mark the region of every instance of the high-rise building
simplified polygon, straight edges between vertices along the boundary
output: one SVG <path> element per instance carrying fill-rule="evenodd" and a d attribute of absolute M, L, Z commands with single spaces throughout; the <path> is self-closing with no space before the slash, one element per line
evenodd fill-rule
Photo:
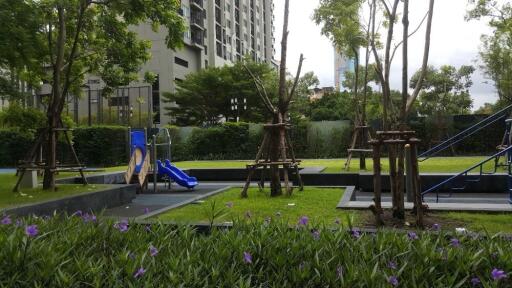
<path fill-rule="evenodd" d="M 217 66 L 229 65 L 241 59 L 247 55 L 256 61 L 269 63 L 274 66 L 274 5 L 272 0 L 182 0 L 180 12 L 185 21 L 186 29 L 184 36 L 184 47 L 176 51 L 169 50 L 164 43 L 167 33 L 166 28 L 162 27 L 156 32 L 152 30 L 150 25 L 141 25 L 131 28 L 141 39 L 150 40 L 152 44 L 151 52 L 152 58 L 141 68 L 140 79 L 148 71 L 158 75 L 157 80 L 149 90 L 148 85 L 143 83 L 133 83 L 128 87 L 114 93 L 114 97 L 101 106 L 107 105 L 117 113 L 116 117 L 131 117 L 138 106 L 144 111 L 153 111 L 156 115 L 153 122 L 164 124 L 170 123 L 171 117 L 165 115 L 164 103 L 160 100 L 163 92 L 175 92 L 176 83 L 183 80 L 188 74 L 210 66 Z M 90 101 L 99 108 L 100 96 L 93 91 L 101 90 L 101 80 L 96 77 L 91 76 L 88 80 L 86 95 L 92 93 L 92 100 L 79 100 L 79 104 L 74 106 L 81 118 L 92 109 L 92 114 L 95 115 L 105 109 L 90 108 Z M 142 104 L 136 101 L 142 98 L 149 98 Z"/>
<path fill-rule="evenodd" d="M 335 57 L 334 64 L 335 74 L 334 72 L 335 77 L 334 81 L 336 90 L 341 92 L 342 91 L 350 89 L 349 87 L 344 87 L 342 82 L 346 80 L 345 73 L 349 71 L 354 73 L 355 69 L 355 63 L 354 59 L 349 58 L 345 55 L 334 48 L 334 53 Z"/>

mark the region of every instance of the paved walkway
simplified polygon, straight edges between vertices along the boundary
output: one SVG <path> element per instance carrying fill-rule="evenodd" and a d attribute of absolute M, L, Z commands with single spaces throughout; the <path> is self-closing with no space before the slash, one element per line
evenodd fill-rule
<path fill-rule="evenodd" d="M 228 183 L 205 183 L 203 184 L 199 184 L 193 191 L 173 184 L 171 192 L 166 190 L 163 184 L 159 184 L 159 191 L 155 194 L 150 193 L 144 194 L 138 194 L 136 198 L 130 204 L 105 210 L 103 215 L 106 216 L 120 218 L 130 218 L 150 216 L 181 206 L 212 195 L 222 191 L 231 185 Z"/>

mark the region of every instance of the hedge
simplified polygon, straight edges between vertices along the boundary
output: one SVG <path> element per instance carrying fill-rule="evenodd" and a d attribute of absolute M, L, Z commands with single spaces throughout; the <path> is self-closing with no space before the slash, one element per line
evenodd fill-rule
<path fill-rule="evenodd" d="M 303 220 L 292 223 L 292 228 L 275 216 L 265 222 L 235 223 L 233 229 L 214 229 L 208 234 L 202 234 L 192 228 L 155 223 L 146 225 L 105 219 L 98 221 L 90 214 L 77 213 L 70 217 L 35 218 L 16 219 L 3 216 L 0 228 L 0 286 L 5 287 L 396 287 L 512 287 L 512 240 L 498 236 L 461 235 L 445 231 L 408 233 L 380 230 L 376 233 L 364 233 L 339 226 L 332 227 L 314 226 Z"/>
<path fill-rule="evenodd" d="M 89 166 L 110 166 L 123 165 L 127 163 L 129 158 L 128 154 L 127 135 L 127 127 L 117 126 L 93 126 L 89 127 L 82 127 L 76 128 L 73 132 L 73 142 L 79 158 L 83 163 Z"/>
<path fill-rule="evenodd" d="M 19 160 L 23 159 L 26 155 L 27 151 L 30 149 L 34 141 L 34 137 L 33 133 L 21 132 L 17 130 L 12 130 L 0 130 L 0 166 L 5 167 L 15 167 Z"/>

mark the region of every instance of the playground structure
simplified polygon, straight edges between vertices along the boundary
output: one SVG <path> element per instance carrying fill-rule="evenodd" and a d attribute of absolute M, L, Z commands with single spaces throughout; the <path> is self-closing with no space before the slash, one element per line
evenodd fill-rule
<path fill-rule="evenodd" d="M 188 175 L 178 168 L 171 164 L 171 138 L 168 129 L 159 129 L 159 134 L 153 134 L 151 138 L 151 142 L 147 142 L 148 136 L 147 129 L 138 129 L 140 130 L 129 129 L 128 133 L 130 146 L 130 161 L 125 176 L 126 183 L 132 183 L 135 175 L 137 181 L 141 188 L 141 192 L 148 190 L 149 182 L 148 176 L 152 175 L 153 193 L 158 193 L 158 177 L 160 177 L 165 181 L 167 190 L 172 190 L 172 182 L 176 182 L 179 185 L 191 190 L 198 185 L 197 179 Z M 158 147 L 163 147 L 165 150 L 164 162 L 160 161 L 158 155 Z M 158 143 L 160 133 L 163 134 L 164 142 Z"/>
<path fill-rule="evenodd" d="M 419 155 L 421 161 L 425 161 L 469 137 L 472 135 L 498 121 L 505 119 L 506 127 L 503 139 L 501 144 L 497 146 L 498 152 L 491 156 L 479 162 L 465 170 L 425 190 L 421 194 L 422 197 L 430 193 L 436 193 L 436 203 L 441 197 L 449 198 L 453 196 L 454 192 L 459 192 L 465 190 L 470 183 L 475 183 L 480 181 L 482 175 L 489 174 L 493 174 L 497 173 L 499 168 L 504 168 L 507 174 L 507 190 L 509 194 L 509 203 L 512 204 L 512 135 L 512 119 L 507 118 L 508 112 L 512 109 L 512 105 L 510 105 L 450 138 Z M 484 171 L 484 165 L 492 161 L 494 164 L 492 171 Z M 440 195 L 444 191 L 448 191 L 447 195 Z M 478 174 L 469 174 L 476 170 Z M 502 157 L 504 158 L 502 163 L 499 162 Z"/>

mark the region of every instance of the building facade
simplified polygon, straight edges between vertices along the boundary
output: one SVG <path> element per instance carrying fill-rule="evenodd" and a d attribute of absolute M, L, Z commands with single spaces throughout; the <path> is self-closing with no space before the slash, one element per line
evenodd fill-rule
<path fill-rule="evenodd" d="M 148 118 L 148 112 L 154 114 L 154 123 L 164 125 L 171 122 L 172 115 L 166 115 L 165 105 L 171 105 L 162 101 L 162 94 L 166 92 L 174 92 L 176 88 L 176 83 L 183 80 L 189 74 L 211 66 L 217 67 L 231 64 L 242 59 L 247 56 L 258 62 L 264 62 L 274 65 L 274 5 L 272 0 L 182 0 L 180 13 L 185 20 L 186 30 L 184 34 L 184 47 L 176 51 L 169 50 L 164 42 L 167 34 L 166 28 L 162 27 L 156 32 L 152 30 L 150 25 L 142 25 L 130 28 L 142 39 L 152 41 L 151 51 L 152 57 L 141 69 L 140 78 L 148 71 L 157 74 L 157 81 L 151 86 L 145 83 L 132 83 L 130 87 L 120 88 L 109 101 L 102 101 L 100 94 L 102 85 L 101 80 L 97 77 L 89 76 L 85 90 L 85 96 L 76 101 L 71 101 L 69 109 L 76 118 L 90 117 L 89 113 L 99 118 L 105 109 L 109 109 L 108 117 L 124 120 L 128 117 Z M 147 123 L 148 119 L 138 121 Z"/>
<path fill-rule="evenodd" d="M 347 72 L 355 72 L 355 63 L 354 59 L 350 59 L 345 55 L 334 48 L 334 73 L 335 77 L 334 81 L 336 90 L 341 92 L 350 88 L 343 86 L 343 82 L 346 79 L 345 74 Z"/>

